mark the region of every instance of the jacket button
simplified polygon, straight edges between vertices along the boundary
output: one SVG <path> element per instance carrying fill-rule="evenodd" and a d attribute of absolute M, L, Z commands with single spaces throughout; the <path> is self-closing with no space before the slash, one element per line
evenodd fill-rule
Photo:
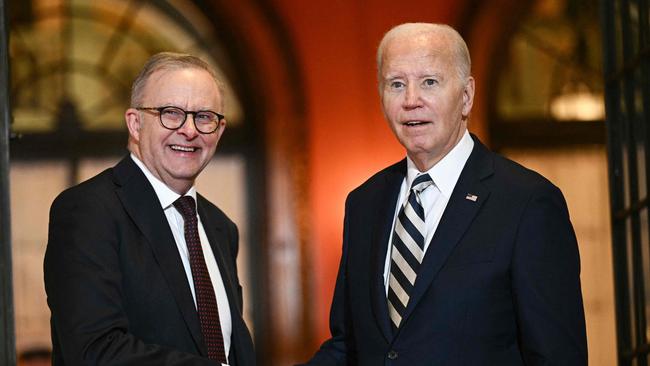
<path fill-rule="evenodd" d="M 398 357 L 398 353 L 396 351 L 392 350 L 390 350 L 387 355 L 388 359 L 393 360 L 397 359 Z"/>

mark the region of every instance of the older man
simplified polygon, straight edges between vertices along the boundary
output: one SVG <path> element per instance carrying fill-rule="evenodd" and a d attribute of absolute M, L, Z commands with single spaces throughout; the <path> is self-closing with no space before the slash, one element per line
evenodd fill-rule
<path fill-rule="evenodd" d="M 384 113 L 393 132 L 407 152 L 404 160 L 377 173 L 347 196 L 342 257 L 331 310 L 330 326 L 332 335 L 307 365 L 487 365 L 587 365 L 585 326 L 580 285 L 578 248 L 563 196 L 557 187 L 538 174 L 491 152 L 466 130 L 475 90 L 467 47 L 458 33 L 448 26 L 435 24 L 403 24 L 387 32 L 379 47 L 377 58 L 380 96 Z"/>
<path fill-rule="evenodd" d="M 53 365 L 255 365 L 251 337 L 242 318 L 242 296 L 237 274 L 238 231 L 234 223 L 219 209 L 196 192 L 194 181 L 213 156 L 225 128 L 223 91 L 214 71 L 204 61 L 189 55 L 161 52 L 147 62 L 133 84 L 131 106 L 124 114 L 129 133 L 128 148 L 132 152 L 114 167 L 60 194 L 52 205 L 47 249 L 45 259 L 45 285 L 52 316 Z"/>

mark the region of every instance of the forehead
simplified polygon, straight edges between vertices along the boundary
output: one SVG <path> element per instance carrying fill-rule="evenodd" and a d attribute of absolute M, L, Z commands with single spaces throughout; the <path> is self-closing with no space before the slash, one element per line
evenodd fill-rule
<path fill-rule="evenodd" d="M 201 101 L 213 99 L 217 102 L 221 101 L 221 94 L 217 85 L 211 74 L 205 70 L 198 68 L 168 68 L 155 71 L 151 74 L 146 83 L 143 94 L 145 99 L 171 99 L 178 99 L 187 98 L 198 99 Z"/>
<path fill-rule="evenodd" d="M 442 71 L 454 66 L 454 61 L 452 49 L 453 45 L 448 39 L 440 36 L 428 34 L 414 35 L 416 36 L 402 35 L 394 38 L 387 42 L 382 57 L 382 73 L 399 71 L 401 69 L 410 69 L 415 67 L 426 69 L 432 69 Z"/>

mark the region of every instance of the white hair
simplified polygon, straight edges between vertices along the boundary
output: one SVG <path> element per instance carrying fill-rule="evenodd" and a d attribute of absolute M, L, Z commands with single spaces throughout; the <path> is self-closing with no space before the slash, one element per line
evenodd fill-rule
<path fill-rule="evenodd" d="M 455 29 L 450 26 L 445 24 L 427 23 L 405 23 L 394 27 L 387 32 L 382 39 L 378 47 L 376 60 L 377 64 L 378 76 L 380 77 L 381 70 L 383 62 L 383 56 L 384 50 L 390 41 L 398 37 L 414 37 L 423 34 L 440 36 L 445 38 L 450 41 L 453 46 L 453 54 L 458 70 L 458 75 L 461 80 L 468 78 L 471 72 L 471 60 L 467 46 L 463 38 Z"/>

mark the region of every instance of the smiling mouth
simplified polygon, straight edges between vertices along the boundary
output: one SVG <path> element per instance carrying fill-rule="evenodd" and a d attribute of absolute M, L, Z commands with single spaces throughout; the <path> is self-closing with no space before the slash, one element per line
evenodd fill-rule
<path fill-rule="evenodd" d="M 195 147 L 191 147 L 175 145 L 170 145 L 170 148 L 175 151 L 184 152 L 194 152 L 198 149 Z"/>

